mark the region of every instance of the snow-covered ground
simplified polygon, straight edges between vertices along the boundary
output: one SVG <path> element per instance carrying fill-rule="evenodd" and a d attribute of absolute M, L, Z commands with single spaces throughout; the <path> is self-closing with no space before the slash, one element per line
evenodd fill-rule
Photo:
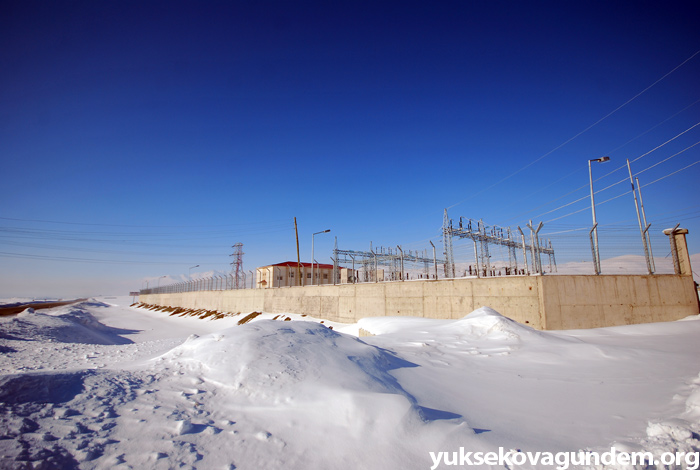
<path fill-rule="evenodd" d="M 448 468 L 453 453 L 496 451 L 500 448 L 534 452 L 640 450 L 655 452 L 700 452 L 700 323 L 696 317 L 677 322 L 577 331 L 537 332 L 484 307 L 458 320 L 433 320 L 389 317 L 364 319 L 355 325 L 324 324 L 292 314 L 293 321 L 273 321 L 267 313 L 239 326 L 240 317 L 202 320 L 129 307 L 130 297 L 114 299 L 94 299 L 74 305 L 35 311 L 0 320 L 0 468 L 163 469 L 415 469 Z M 461 468 L 551 468 L 555 465 L 525 465 L 457 466 Z M 360 327 L 376 336 L 357 338 Z M 679 468 L 693 468 L 692 461 L 682 460 Z"/>

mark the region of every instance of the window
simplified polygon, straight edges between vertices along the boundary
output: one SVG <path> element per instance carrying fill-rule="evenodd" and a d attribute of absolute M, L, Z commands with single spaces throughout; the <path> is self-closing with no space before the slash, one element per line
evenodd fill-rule
<path fill-rule="evenodd" d="M 323 274 L 323 279 L 328 279 L 328 274 Z"/>
<path fill-rule="evenodd" d="M 311 277 L 311 273 L 307 273 L 307 279 L 310 279 Z"/>

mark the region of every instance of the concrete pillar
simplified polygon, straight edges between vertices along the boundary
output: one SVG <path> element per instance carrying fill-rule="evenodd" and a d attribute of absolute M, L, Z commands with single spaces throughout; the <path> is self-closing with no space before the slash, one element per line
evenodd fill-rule
<path fill-rule="evenodd" d="M 687 246 L 686 237 L 688 230 L 683 228 L 673 228 L 662 231 L 668 236 L 670 241 L 675 273 L 681 275 L 688 275 L 692 276 L 692 268 L 691 268 L 689 251 Z"/>

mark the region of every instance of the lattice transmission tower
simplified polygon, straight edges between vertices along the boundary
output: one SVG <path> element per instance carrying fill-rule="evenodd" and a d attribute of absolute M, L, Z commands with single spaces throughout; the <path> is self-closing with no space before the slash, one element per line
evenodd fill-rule
<path fill-rule="evenodd" d="M 451 278 L 455 278 L 455 269 L 452 238 L 452 222 L 448 215 L 447 209 L 444 209 L 443 224 L 443 239 L 445 259 L 445 263 L 444 267 L 445 271 L 445 277 Z"/>
<path fill-rule="evenodd" d="M 239 242 L 233 245 L 234 252 L 229 256 L 233 257 L 233 261 L 230 263 L 232 266 L 233 288 L 236 289 L 244 288 L 244 282 L 243 278 L 244 274 L 243 269 L 243 257 L 244 253 L 242 249 L 243 244 Z"/>

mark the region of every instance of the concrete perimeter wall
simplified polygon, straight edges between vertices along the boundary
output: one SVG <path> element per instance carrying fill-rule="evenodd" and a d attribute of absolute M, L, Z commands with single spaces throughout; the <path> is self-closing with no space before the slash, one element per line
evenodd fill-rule
<path fill-rule="evenodd" d="M 339 322 L 352 323 L 364 317 L 389 316 L 412 316 L 442 319 L 457 319 L 483 306 L 487 306 L 514 320 L 538 329 L 563 329 L 586 328 L 676 320 L 699 313 L 698 300 L 692 277 L 683 275 L 548 275 L 544 276 L 515 276 L 479 279 L 471 278 L 316 286 L 140 295 L 140 302 L 164 306 L 214 310 L 233 313 L 259 311 L 271 313 L 297 313 Z"/>
<path fill-rule="evenodd" d="M 588 328 L 679 320 L 688 316 L 700 314 L 700 309 L 697 293 L 692 276 L 680 275 L 603 275 L 597 276 L 581 275 L 543 276 L 543 310 L 546 314 L 545 328 L 550 330 Z"/>

